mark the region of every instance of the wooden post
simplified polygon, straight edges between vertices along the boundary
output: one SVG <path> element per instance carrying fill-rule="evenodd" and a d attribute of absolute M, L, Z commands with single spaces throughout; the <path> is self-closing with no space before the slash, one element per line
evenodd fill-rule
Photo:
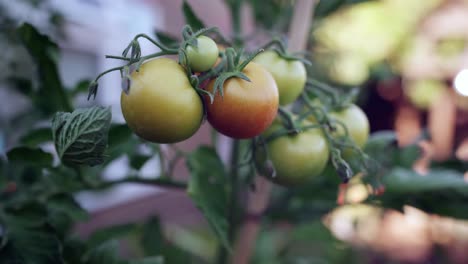
<path fill-rule="evenodd" d="M 454 100 L 454 96 L 452 91 L 448 91 L 440 96 L 430 107 L 428 119 L 428 126 L 431 137 L 431 142 L 434 148 L 433 157 L 434 160 L 442 161 L 451 157 L 453 151 L 454 145 L 455 128 L 456 124 L 455 120 L 456 116 L 456 108 Z"/>
<path fill-rule="evenodd" d="M 397 133 L 398 137 L 398 142 L 400 146 L 404 146 L 410 144 L 420 135 L 422 131 L 421 124 L 421 115 L 420 111 L 405 101 L 401 101 L 397 107 L 397 111 L 395 121 L 395 129 Z"/>

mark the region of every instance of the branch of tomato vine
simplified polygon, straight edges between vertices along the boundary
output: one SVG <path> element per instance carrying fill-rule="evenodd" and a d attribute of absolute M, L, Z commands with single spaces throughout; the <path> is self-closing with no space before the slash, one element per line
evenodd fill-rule
<path fill-rule="evenodd" d="M 305 114 L 301 114 L 300 119 L 307 118 L 308 115 L 312 115 L 319 124 L 323 124 L 322 129 L 324 135 L 331 149 L 331 161 L 344 183 L 347 182 L 354 174 L 348 163 L 343 159 L 341 153 L 343 149 L 349 149 L 359 157 L 359 161 L 362 167 L 366 172 L 373 171 L 373 167 L 375 167 L 375 162 L 360 148 L 352 141 L 349 139 L 350 137 L 349 131 L 346 125 L 339 120 L 329 118 L 326 110 L 319 105 L 314 105 L 309 99 L 306 91 L 300 96 L 304 104 L 309 110 Z M 332 136 L 332 132 L 341 131 L 341 136 Z M 341 101 L 336 103 L 341 105 Z M 317 113 L 320 112 L 321 116 Z"/>
<path fill-rule="evenodd" d="M 290 113 L 283 108 L 284 107 L 279 107 L 278 109 L 278 113 L 281 118 L 283 119 L 285 127 L 286 127 L 290 134 L 295 134 L 299 133 L 299 129 L 297 128 L 295 123 Z"/>
<path fill-rule="evenodd" d="M 96 186 L 92 186 L 93 191 L 94 190 L 106 189 L 116 185 L 128 183 L 142 184 L 152 186 L 170 188 L 182 189 L 186 189 L 187 185 L 185 182 L 175 181 L 168 178 L 168 176 L 161 176 L 157 178 L 153 179 L 141 178 L 135 176 L 131 176 L 119 180 L 107 181 L 102 182 Z"/>
<path fill-rule="evenodd" d="M 278 38 L 273 38 L 272 40 L 262 46 L 260 49 L 266 50 L 270 49 L 277 53 L 279 57 L 288 61 L 294 61 L 296 60 L 300 61 L 309 66 L 312 65 L 311 61 L 302 57 L 297 56 L 301 54 L 297 53 L 291 53 L 287 52 L 286 46 L 283 41 Z"/>

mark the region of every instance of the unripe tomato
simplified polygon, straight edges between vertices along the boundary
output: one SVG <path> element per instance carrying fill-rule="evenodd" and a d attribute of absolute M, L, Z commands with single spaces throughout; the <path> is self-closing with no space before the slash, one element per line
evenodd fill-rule
<path fill-rule="evenodd" d="M 191 46 L 187 46 L 186 50 L 187 54 L 187 58 L 191 69 L 197 72 L 203 72 L 209 70 L 215 63 L 218 58 L 219 52 L 217 44 L 210 38 L 205 36 L 199 36 L 197 39 L 197 47 Z"/>
<path fill-rule="evenodd" d="M 279 92 L 280 102 L 281 105 L 286 105 L 296 100 L 303 90 L 306 82 L 307 73 L 303 62 L 296 60 L 287 60 L 282 58 L 274 51 L 269 50 L 261 53 L 255 57 L 254 62 L 255 62 L 265 67 L 273 76 L 277 84 Z"/>
<path fill-rule="evenodd" d="M 267 177 L 274 182 L 286 186 L 295 186 L 303 184 L 307 182 L 311 179 L 321 174 L 325 168 L 329 159 L 329 148 L 326 139 L 320 129 L 312 129 L 293 135 L 285 135 L 268 142 L 266 150 L 275 170 L 276 174 L 272 177 Z M 265 152 L 261 149 L 257 151 L 256 161 L 260 162 L 259 167 L 262 168 L 262 163 L 264 163 L 266 158 Z M 271 134 L 282 127 L 274 124 L 265 134 Z"/>
<path fill-rule="evenodd" d="M 330 117 L 342 122 L 347 128 L 350 137 L 358 147 L 362 148 L 366 144 L 369 134 L 370 128 L 369 121 L 365 113 L 356 105 L 352 104 L 351 106 L 339 112 L 334 112 L 330 113 Z M 341 136 L 345 134 L 344 129 L 338 125 L 336 135 Z"/>
<path fill-rule="evenodd" d="M 244 80 L 236 77 L 228 79 L 224 84 L 224 94 L 222 97 L 217 91 L 213 103 L 211 103 L 209 97 L 205 96 L 207 114 L 207 118 L 210 124 L 219 132 L 227 136 L 238 139 L 252 138 L 264 132 L 270 125 L 276 116 L 278 108 L 278 90 L 275 81 L 269 72 L 261 66 L 255 63 L 251 62 L 242 71 L 250 80 L 250 82 Z M 211 92 L 213 92 L 215 80 L 211 80 L 206 89 Z"/>
<path fill-rule="evenodd" d="M 131 84 L 128 95 L 122 91 L 121 98 L 121 107 L 123 115 L 129 127 L 140 137 L 146 140 L 157 143 L 172 143 L 181 141 L 186 139 L 193 135 L 200 127 L 203 116 L 203 105 L 199 96 L 189 82 L 184 70 L 176 61 L 166 58 L 159 58 L 147 62 L 142 65 L 139 70 L 132 73 L 131 78 Z"/>

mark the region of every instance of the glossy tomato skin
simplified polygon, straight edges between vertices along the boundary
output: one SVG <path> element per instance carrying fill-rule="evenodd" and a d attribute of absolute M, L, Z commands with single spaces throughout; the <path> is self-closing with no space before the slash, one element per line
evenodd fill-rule
<path fill-rule="evenodd" d="M 291 103 L 296 100 L 303 90 L 306 82 L 307 74 L 303 62 L 297 60 L 289 61 L 280 57 L 275 51 L 268 50 L 260 54 L 255 57 L 254 62 L 258 63 L 265 67 L 273 76 L 277 84 L 279 92 L 280 101 L 280 105 L 286 105 Z"/>
<path fill-rule="evenodd" d="M 193 135 L 200 127 L 203 116 L 203 105 L 200 97 L 191 86 L 183 68 L 176 61 L 166 58 L 159 58 L 147 62 L 142 65 L 138 72 L 133 72 L 131 76 L 131 83 L 129 94 L 122 92 L 121 97 L 121 107 L 123 115 L 129 127 L 140 137 L 146 140 L 157 143 L 175 143 L 186 139 Z"/>
<path fill-rule="evenodd" d="M 237 139 L 243 139 L 255 137 L 265 131 L 274 120 L 277 113 L 279 100 L 277 86 L 271 74 L 258 64 L 251 62 L 244 68 L 243 72 L 250 80 L 250 82 L 235 77 L 227 80 L 224 84 L 224 95 L 222 96 L 218 93 L 216 93 L 213 103 L 210 103 L 209 97 L 205 96 L 205 102 L 208 121 L 216 130 L 225 135 Z M 212 92 L 214 88 L 215 79 L 208 84 L 206 89 Z"/>
<path fill-rule="evenodd" d="M 191 69 L 196 72 L 203 72 L 212 68 L 218 59 L 219 51 L 217 44 L 210 38 L 205 36 L 199 36 L 197 39 L 197 47 L 191 46 L 187 46 L 186 50 L 187 52 L 187 56 L 189 63 Z"/>
<path fill-rule="evenodd" d="M 267 143 L 267 148 L 268 156 L 272 163 L 276 173 L 273 177 L 267 177 L 272 181 L 278 184 L 286 186 L 297 186 L 306 183 L 323 172 L 329 159 L 329 148 L 326 139 L 320 129 L 312 129 L 293 135 L 285 135 L 277 138 Z M 265 156 L 264 151 L 258 149 L 256 158 L 257 162 L 265 162 Z M 280 126 L 273 126 L 267 131 L 269 135 L 281 127 Z"/>
<path fill-rule="evenodd" d="M 369 121 L 365 113 L 356 105 L 352 104 L 351 106 L 339 112 L 334 112 L 330 113 L 330 117 L 342 122 L 346 126 L 348 131 L 351 138 L 358 147 L 362 148 L 366 143 L 369 135 L 370 129 Z M 343 128 L 337 125 L 337 135 L 341 137 L 345 133 Z"/>

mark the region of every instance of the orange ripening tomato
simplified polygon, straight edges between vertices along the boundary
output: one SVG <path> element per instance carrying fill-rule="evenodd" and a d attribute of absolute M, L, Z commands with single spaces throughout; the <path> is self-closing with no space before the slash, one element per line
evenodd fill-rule
<path fill-rule="evenodd" d="M 210 124 L 219 132 L 227 136 L 238 139 L 243 139 L 255 137 L 265 131 L 271 124 L 275 118 L 277 113 L 279 102 L 278 88 L 271 74 L 264 68 L 258 64 L 251 62 L 242 71 L 250 80 L 250 82 L 236 77 L 230 78 L 224 84 L 222 97 L 218 91 L 216 94 L 213 103 L 211 103 L 209 97 L 205 96 L 205 102 L 207 113 L 207 118 Z M 215 80 L 211 80 L 206 89 L 211 92 L 213 92 Z"/>

